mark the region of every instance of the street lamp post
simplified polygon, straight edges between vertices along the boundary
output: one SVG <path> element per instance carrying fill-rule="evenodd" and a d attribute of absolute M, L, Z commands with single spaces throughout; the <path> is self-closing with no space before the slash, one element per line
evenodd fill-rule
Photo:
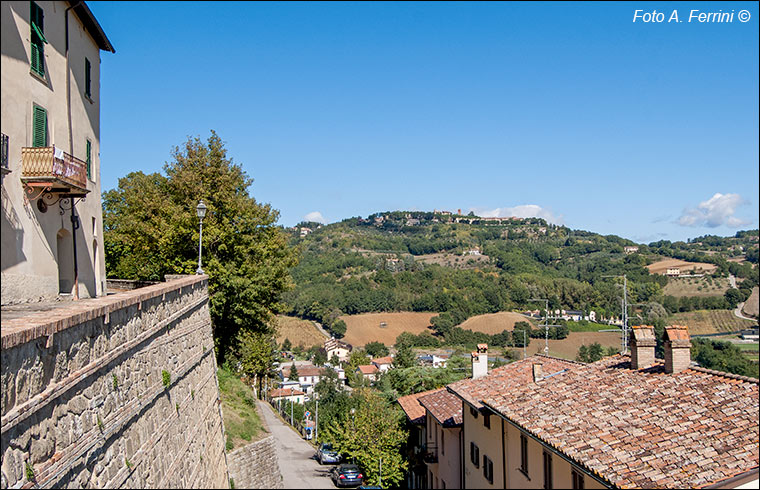
<path fill-rule="evenodd" d="M 202 245 L 202 226 L 203 220 L 206 214 L 207 208 L 201 199 L 196 207 L 197 215 L 200 220 L 199 247 L 198 267 L 195 274 L 205 274 L 201 267 Z"/>

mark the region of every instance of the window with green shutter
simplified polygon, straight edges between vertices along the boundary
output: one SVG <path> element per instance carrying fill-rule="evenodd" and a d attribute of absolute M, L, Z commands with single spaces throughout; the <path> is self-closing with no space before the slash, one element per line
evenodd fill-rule
<path fill-rule="evenodd" d="M 89 98 L 91 98 L 91 64 L 89 60 L 85 57 L 85 95 Z"/>
<path fill-rule="evenodd" d="M 91 169 L 92 168 L 91 161 L 91 142 L 88 138 L 88 140 L 86 140 L 86 169 L 87 177 L 91 180 L 92 180 L 92 176 Z"/>
<path fill-rule="evenodd" d="M 30 21 L 31 53 L 31 67 L 32 71 L 44 77 L 45 73 L 44 54 L 44 45 L 47 41 L 44 35 L 44 17 L 43 10 L 34 2 L 30 2 Z"/>
<path fill-rule="evenodd" d="M 46 147 L 48 139 L 47 130 L 47 113 L 45 109 L 35 105 L 33 108 L 32 147 Z"/>

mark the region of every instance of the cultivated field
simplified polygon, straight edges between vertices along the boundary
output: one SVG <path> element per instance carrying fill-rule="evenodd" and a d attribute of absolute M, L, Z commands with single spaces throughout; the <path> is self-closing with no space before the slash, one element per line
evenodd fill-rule
<path fill-rule="evenodd" d="M 571 332 L 566 339 L 558 340 L 549 340 L 549 355 L 566 359 L 575 360 L 579 347 L 584 344 L 588 346 L 596 342 L 603 346 L 605 350 L 609 347 L 614 347 L 619 350 L 621 346 L 621 335 L 617 332 Z M 541 339 L 531 339 L 530 343 L 527 348 L 527 356 L 544 352 L 545 340 Z M 523 349 L 515 348 L 519 355 Z"/>
<path fill-rule="evenodd" d="M 753 316 L 757 318 L 759 313 L 759 287 L 754 287 L 751 295 L 746 301 L 743 309 L 743 313 L 749 316 Z"/>
<path fill-rule="evenodd" d="M 679 268 L 681 273 L 690 272 L 694 271 L 699 272 L 711 273 L 718 268 L 716 265 L 707 263 L 689 262 L 677 259 L 665 259 L 646 266 L 650 274 L 665 274 L 667 269 L 675 267 Z"/>
<path fill-rule="evenodd" d="M 378 341 L 389 346 L 394 344 L 397 336 L 401 333 L 407 331 L 416 335 L 426 330 L 430 325 L 430 319 L 438 313 L 416 312 L 393 312 L 391 313 L 371 313 L 356 315 L 345 315 L 340 317 L 347 324 L 347 332 L 343 340 L 355 346 L 362 346 L 371 341 Z M 386 327 L 380 327 L 380 322 L 386 322 Z"/>
<path fill-rule="evenodd" d="M 515 323 L 521 321 L 528 321 L 534 328 L 536 325 L 535 321 L 528 318 L 518 313 L 508 312 L 498 312 L 498 313 L 479 315 L 470 318 L 458 326 L 464 329 L 468 329 L 474 331 L 483 332 L 491 335 L 500 333 L 504 330 L 513 330 Z"/>
<path fill-rule="evenodd" d="M 281 315 L 277 317 L 277 342 L 280 346 L 286 338 L 290 340 L 293 346 L 300 345 L 307 348 L 316 345 L 322 345 L 327 337 L 318 330 L 311 321 Z"/>
<path fill-rule="evenodd" d="M 711 278 L 703 277 L 701 278 L 670 278 L 664 289 L 664 294 L 677 297 L 706 296 L 722 296 L 729 289 L 730 285 L 727 278 Z"/>
<path fill-rule="evenodd" d="M 678 313 L 668 318 L 668 324 L 673 324 L 686 325 L 689 329 L 690 335 L 729 332 L 739 330 L 750 327 L 757 324 L 757 322 L 741 319 L 735 316 L 732 310 L 697 310 L 697 311 Z"/>

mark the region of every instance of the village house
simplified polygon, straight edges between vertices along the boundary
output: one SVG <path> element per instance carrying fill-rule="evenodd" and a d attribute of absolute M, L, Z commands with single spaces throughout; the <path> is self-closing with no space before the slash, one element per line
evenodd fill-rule
<path fill-rule="evenodd" d="M 378 374 L 380 371 L 375 364 L 371 364 L 369 365 L 360 365 L 355 369 L 355 373 L 362 376 L 366 380 L 372 382 L 376 381 Z"/>
<path fill-rule="evenodd" d="M 310 395 L 313 391 L 314 387 L 319 381 L 324 374 L 325 368 L 318 367 L 313 365 L 296 365 L 296 371 L 298 375 L 298 379 L 291 379 L 290 375 L 291 367 L 292 366 L 286 365 L 282 368 L 281 374 L 282 380 L 286 379 L 291 382 L 298 381 L 301 388 L 305 393 Z"/>
<path fill-rule="evenodd" d="M 391 369 L 393 362 L 393 356 L 386 356 L 371 360 L 371 364 L 377 367 L 378 371 L 382 373 L 386 372 Z"/>
<path fill-rule="evenodd" d="M 426 409 L 420 404 L 419 399 L 428 394 L 444 390 L 445 387 L 399 397 L 397 401 L 406 415 L 406 428 L 408 432 L 406 459 L 409 463 L 405 479 L 405 487 L 411 489 L 429 489 L 427 477 L 427 467 L 424 459 L 427 439 L 426 422 Z"/>
<path fill-rule="evenodd" d="M 461 400 L 463 409 L 463 443 L 464 451 L 461 488 L 757 488 L 760 457 L 758 446 L 758 380 L 697 367 L 691 364 L 688 329 L 680 326 L 665 327 L 664 360 L 654 359 L 655 339 L 653 326 L 634 327 L 630 355 L 617 354 L 594 363 L 586 364 L 538 355 L 483 374 L 481 347 L 473 358 L 473 378 L 450 384 L 446 389 Z"/>
<path fill-rule="evenodd" d="M 635 253 L 639 251 L 639 247 L 637 246 L 625 246 L 624 249 L 625 254 L 630 254 Z"/>
<path fill-rule="evenodd" d="M 273 402 L 290 402 L 299 404 L 303 404 L 305 400 L 305 393 L 302 391 L 295 388 L 289 387 L 287 388 L 279 388 L 271 390 L 269 394 L 270 398 Z"/>
<path fill-rule="evenodd" d="M 43 1 L 9 1 L 2 4 L 2 45 L 1 96 L 3 220 L 2 225 L 2 304 L 69 298 L 74 299 L 106 295 L 106 278 L 104 257 L 100 170 L 100 107 L 101 51 L 115 53 L 115 49 L 85 2 Z"/>
<path fill-rule="evenodd" d="M 438 489 L 453 488 L 459 488 L 461 484 L 460 462 L 462 443 L 462 403 L 456 396 L 450 393 L 445 389 L 440 389 L 419 398 L 419 402 L 426 410 L 425 418 L 426 426 L 426 442 L 424 457 L 428 472 L 428 488 Z"/>
<path fill-rule="evenodd" d="M 676 267 L 670 267 L 672 268 L 667 268 L 665 275 L 668 276 L 672 277 L 676 277 L 680 276 L 681 273 L 680 268 Z"/>
<path fill-rule="evenodd" d="M 418 356 L 418 360 L 421 364 L 431 366 L 435 368 L 441 368 L 446 367 L 449 357 L 448 355 L 425 354 Z"/>
<path fill-rule="evenodd" d="M 349 358 L 352 347 L 350 344 L 334 338 L 326 340 L 323 346 L 328 361 L 332 360 L 334 355 L 341 361 L 339 362 L 346 362 Z"/>

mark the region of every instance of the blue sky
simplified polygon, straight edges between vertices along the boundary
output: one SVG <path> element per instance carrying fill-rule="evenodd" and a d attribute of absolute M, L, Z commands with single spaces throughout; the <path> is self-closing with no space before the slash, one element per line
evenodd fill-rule
<path fill-rule="evenodd" d="M 280 223 L 290 227 L 308 216 L 331 222 L 384 210 L 472 210 L 481 215 L 538 215 L 576 229 L 619 235 L 646 243 L 661 239 L 680 240 L 705 234 L 732 235 L 738 229 L 758 228 L 758 57 L 758 4 L 689 2 L 561 3 L 359 3 L 87 2 L 118 52 L 101 54 L 101 174 L 103 190 L 112 189 L 129 170 L 160 171 L 174 147 L 193 135 L 206 139 L 213 128 L 226 143 L 230 156 L 254 178 L 251 195 L 281 211 Z M 688 21 L 691 10 L 734 13 L 733 23 L 701 23 Z M 665 12 L 664 23 L 632 21 L 636 10 Z M 737 20 L 742 9 L 751 14 L 748 23 Z M 666 22 L 675 9 L 681 22 Z"/>

